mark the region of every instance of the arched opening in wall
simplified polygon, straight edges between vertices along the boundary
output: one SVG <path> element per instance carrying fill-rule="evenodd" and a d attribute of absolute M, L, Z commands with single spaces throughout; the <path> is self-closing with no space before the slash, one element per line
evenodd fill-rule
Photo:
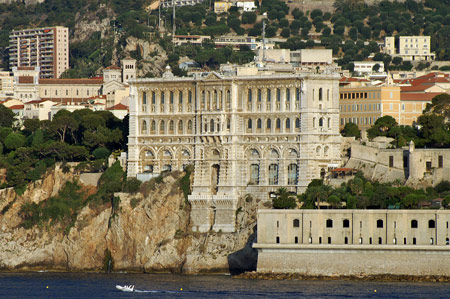
<path fill-rule="evenodd" d="M 297 235 L 294 239 L 294 243 L 297 244 L 298 244 L 298 239 Z"/>
<path fill-rule="evenodd" d="M 329 148 L 330 147 L 326 146 L 324 148 L 324 156 L 327 157 L 328 156 Z"/>
<path fill-rule="evenodd" d="M 321 88 L 319 88 L 319 101 L 322 101 L 323 99 L 323 89 Z"/>
<path fill-rule="evenodd" d="M 156 121 L 153 120 L 151 123 L 150 132 L 152 134 L 156 134 Z"/>
<path fill-rule="evenodd" d="M 172 170 L 172 166 L 169 164 L 165 164 L 164 166 L 163 164 L 162 171 L 163 172 L 171 172 Z"/>
<path fill-rule="evenodd" d="M 450 240 L 447 236 L 446 241 L 445 245 L 446 243 L 446 245 L 450 245 Z"/>
<path fill-rule="evenodd" d="M 278 185 L 278 164 L 270 164 L 269 167 L 269 185 Z"/>
<path fill-rule="evenodd" d="M 288 117 L 285 122 L 285 128 L 286 132 L 290 132 L 290 120 Z"/>
<path fill-rule="evenodd" d="M 379 219 L 377 221 L 377 228 L 383 228 L 383 220 Z"/>
<path fill-rule="evenodd" d="M 248 119 L 247 129 L 250 131 L 252 130 L 252 119 Z"/>
<path fill-rule="evenodd" d="M 172 119 L 169 123 L 169 134 L 174 134 L 174 123 Z"/>
<path fill-rule="evenodd" d="M 322 244 L 322 237 L 319 237 L 319 244 Z"/>
<path fill-rule="evenodd" d="M 428 224 L 428 228 L 435 228 L 435 220 L 431 220 L 433 219 L 429 220 Z"/>
<path fill-rule="evenodd" d="M 160 97 L 160 106 L 163 107 L 164 107 L 165 103 L 165 92 L 161 92 Z"/>
<path fill-rule="evenodd" d="M 210 121 L 210 132 L 214 132 L 214 121 L 212 118 Z"/>
<path fill-rule="evenodd" d="M 227 118 L 227 130 L 231 130 L 231 122 L 230 118 Z"/>
<path fill-rule="evenodd" d="M 266 124 L 266 132 L 270 132 L 271 130 L 271 119 L 267 119 Z"/>
<path fill-rule="evenodd" d="M 363 239 L 361 236 L 359 239 L 359 244 L 363 244 Z"/>
<path fill-rule="evenodd" d="M 276 120 L 276 124 L 275 129 L 276 127 L 276 132 L 279 133 L 281 128 L 281 121 L 278 117 Z"/>
<path fill-rule="evenodd" d="M 278 87 L 276 90 L 276 101 L 279 102 L 281 101 L 281 91 Z"/>
<path fill-rule="evenodd" d="M 295 128 L 296 130 L 294 131 L 299 132 L 300 132 L 301 124 L 300 118 L 296 118 L 295 123 Z"/>
<path fill-rule="evenodd" d="M 382 244 L 382 239 L 380 236 L 378 239 L 378 244 Z"/>
<path fill-rule="evenodd" d="M 345 228 L 349 228 L 350 221 L 348 219 L 344 219 L 343 222 L 343 227 Z"/>
<path fill-rule="evenodd" d="M 432 238 L 430 238 L 430 245 L 433 245 L 434 243 L 434 239 Z"/>
<path fill-rule="evenodd" d="M 414 236 L 413 241 L 413 245 L 416 245 L 416 238 Z"/>
<path fill-rule="evenodd" d="M 331 237 L 328 237 L 328 244 L 329 244 L 333 243 L 331 241 Z"/>
<path fill-rule="evenodd" d="M 290 88 L 286 88 L 286 101 L 287 103 L 290 102 L 290 97 L 291 99 L 290 92 Z"/>
<path fill-rule="evenodd" d="M 248 97 L 247 99 L 248 105 L 251 105 L 252 101 L 252 90 L 250 89 L 248 89 Z"/>
<path fill-rule="evenodd" d="M 180 107 L 182 107 L 183 103 L 183 92 L 181 91 L 179 91 L 178 102 Z"/>
<path fill-rule="evenodd" d="M 178 134 L 183 134 L 183 122 L 184 121 L 180 120 L 178 122 Z"/>
<path fill-rule="evenodd" d="M 187 129 L 189 134 L 192 134 L 192 121 L 190 120 L 188 121 L 188 125 Z"/>
<path fill-rule="evenodd" d="M 300 227 L 300 223 L 299 219 L 294 219 L 293 222 L 293 227 L 296 228 Z"/>
<path fill-rule="evenodd" d="M 411 220 L 411 228 L 418 228 L 418 221 L 416 220 Z"/>
<path fill-rule="evenodd" d="M 323 124 L 324 120 L 322 116 L 320 119 L 319 117 L 319 127 L 322 128 L 323 126 Z"/>
<path fill-rule="evenodd" d="M 147 134 L 147 122 L 144 120 L 143 119 L 141 126 L 141 134 Z"/>
<path fill-rule="evenodd" d="M 218 119 L 217 121 L 216 128 L 216 132 L 220 132 L 220 123 Z"/>
<path fill-rule="evenodd" d="M 276 242 L 277 244 L 280 243 L 280 238 L 278 235 L 276 238 Z"/>
<path fill-rule="evenodd" d="M 407 243 L 407 239 L 405 237 L 404 239 L 404 245 L 408 244 Z"/>
<path fill-rule="evenodd" d="M 344 239 L 344 243 L 347 244 L 348 244 L 348 237 L 345 237 Z"/>
<path fill-rule="evenodd" d="M 266 100 L 269 104 L 271 101 L 271 89 L 267 89 L 267 93 L 266 96 L 267 96 Z"/>
<path fill-rule="evenodd" d="M 322 147 L 318 146 L 316 148 L 316 155 L 319 156 L 320 156 L 321 152 L 321 148 Z"/>
<path fill-rule="evenodd" d="M 326 222 L 326 227 L 328 228 L 332 228 L 333 226 L 333 220 L 331 219 L 327 219 Z"/>
<path fill-rule="evenodd" d="M 152 105 L 156 105 L 156 92 L 152 91 L 151 98 L 152 96 Z"/>
<path fill-rule="evenodd" d="M 217 164 L 213 164 L 211 167 L 211 191 L 213 195 L 217 194 L 219 182 L 220 166 Z"/>
<path fill-rule="evenodd" d="M 159 134 L 163 135 L 165 132 L 165 124 L 164 120 L 162 120 L 160 121 L 159 130 Z"/>
<path fill-rule="evenodd" d="M 259 185 L 259 165 L 257 164 L 251 164 L 250 167 L 250 180 L 249 184 L 252 185 Z"/>
<path fill-rule="evenodd" d="M 208 125 L 206 122 L 204 125 L 204 133 L 207 133 L 208 131 Z"/>
<path fill-rule="evenodd" d="M 291 164 L 289 165 L 288 166 L 288 185 L 297 185 L 298 181 L 298 166 L 295 164 Z"/>
<path fill-rule="evenodd" d="M 369 243 L 371 246 L 372 242 L 372 237 L 370 237 L 369 239 Z"/>
<path fill-rule="evenodd" d="M 262 129 L 262 121 L 261 119 L 257 119 L 257 132 L 258 132 L 260 133 Z"/>
<path fill-rule="evenodd" d="M 143 105 L 147 105 L 147 93 L 145 92 L 143 92 Z"/>
<path fill-rule="evenodd" d="M 174 92 L 172 91 L 170 91 L 170 105 L 173 105 L 174 103 Z"/>

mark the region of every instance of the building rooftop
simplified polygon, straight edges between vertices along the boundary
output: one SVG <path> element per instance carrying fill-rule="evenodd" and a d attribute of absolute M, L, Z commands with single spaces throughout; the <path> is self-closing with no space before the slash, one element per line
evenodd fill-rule
<path fill-rule="evenodd" d="M 79 84 L 80 85 L 102 85 L 103 83 L 103 77 L 102 79 L 90 78 L 84 78 L 82 79 L 39 79 L 39 84 L 60 85 L 72 84 L 73 85 Z"/>
<path fill-rule="evenodd" d="M 429 92 L 431 93 L 400 93 L 401 102 L 402 101 L 430 101 L 436 96 L 441 94 L 443 93 L 433 93 Z"/>

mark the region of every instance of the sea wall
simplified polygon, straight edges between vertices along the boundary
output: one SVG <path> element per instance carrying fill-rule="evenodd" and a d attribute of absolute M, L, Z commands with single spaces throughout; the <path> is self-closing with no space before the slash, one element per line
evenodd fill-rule
<path fill-rule="evenodd" d="M 344 276 L 355 275 L 377 275 L 381 274 L 423 276 L 431 275 L 450 276 L 450 251 L 448 246 L 436 246 L 432 248 L 425 246 L 391 246 L 387 246 L 335 245 L 293 245 L 283 244 L 263 245 L 255 244 L 254 248 L 258 248 L 258 258 L 257 271 L 261 273 L 296 273 L 302 275 Z"/>

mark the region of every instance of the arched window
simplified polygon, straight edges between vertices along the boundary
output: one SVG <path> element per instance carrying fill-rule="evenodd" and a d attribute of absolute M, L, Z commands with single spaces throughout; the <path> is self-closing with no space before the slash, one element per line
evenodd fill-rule
<path fill-rule="evenodd" d="M 428 227 L 431 228 L 435 228 L 435 220 L 432 220 L 432 219 L 428 221 Z"/>
<path fill-rule="evenodd" d="M 269 167 L 269 185 L 278 185 L 278 164 L 270 164 Z"/>
<path fill-rule="evenodd" d="M 316 149 L 316 154 L 319 155 L 320 155 L 321 151 L 321 147 L 319 146 L 317 146 Z"/>
<path fill-rule="evenodd" d="M 192 122 L 190 119 L 188 122 L 188 127 L 187 128 L 189 133 L 192 133 Z"/>
<path fill-rule="evenodd" d="M 145 92 L 143 92 L 143 105 L 147 105 L 147 93 Z"/>
<path fill-rule="evenodd" d="M 153 90 L 152 95 L 152 105 L 156 105 L 156 94 Z"/>
<path fill-rule="evenodd" d="M 418 228 L 418 221 L 416 220 L 411 220 L 411 228 Z"/>
<path fill-rule="evenodd" d="M 212 118 L 210 121 L 210 131 L 213 132 L 214 132 L 214 121 Z"/>
<path fill-rule="evenodd" d="M 298 181 L 298 166 L 295 164 L 291 164 L 289 165 L 288 166 L 288 185 L 297 185 Z"/>
<path fill-rule="evenodd" d="M 326 222 L 326 227 L 328 228 L 332 228 L 333 226 L 333 220 L 331 219 L 327 219 Z"/>
<path fill-rule="evenodd" d="M 276 98 L 277 102 L 280 102 L 281 100 L 281 90 L 278 88 L 277 87 L 276 94 Z"/>
<path fill-rule="evenodd" d="M 286 101 L 289 102 L 290 102 L 290 89 L 288 88 L 286 88 Z"/>
<path fill-rule="evenodd" d="M 174 92 L 172 91 L 170 91 L 170 104 L 174 104 Z"/>
<path fill-rule="evenodd" d="M 271 102 L 271 89 L 267 89 L 267 102 Z"/>
<path fill-rule="evenodd" d="M 179 105 L 181 105 L 183 104 L 183 92 L 181 91 L 179 91 L 179 97 L 178 95 Z"/>
<path fill-rule="evenodd" d="M 257 164 L 251 164 L 250 167 L 250 184 L 258 185 L 259 183 L 259 165 Z"/>
<path fill-rule="evenodd" d="M 258 98 L 258 102 L 261 102 L 262 100 L 262 93 L 261 89 L 258 89 L 257 94 Z"/>
<path fill-rule="evenodd" d="M 329 147 L 327 146 L 325 146 L 324 149 L 324 156 L 328 156 Z"/>
<path fill-rule="evenodd" d="M 252 90 L 250 89 L 248 89 L 248 102 L 251 103 L 252 101 Z"/>
<path fill-rule="evenodd" d="M 164 120 L 161 120 L 159 128 L 160 134 L 164 134 L 165 130 L 165 124 Z"/>
<path fill-rule="evenodd" d="M 154 134 L 156 130 L 156 122 L 153 120 L 151 124 L 151 133 L 153 133 Z"/>
<path fill-rule="evenodd" d="M 141 129 L 141 134 L 147 134 L 147 123 L 144 119 L 142 122 Z"/>
<path fill-rule="evenodd" d="M 295 98 L 296 96 L 295 100 L 297 101 L 300 101 L 300 88 L 296 88 L 296 93 Z"/>
<path fill-rule="evenodd" d="M 322 88 L 319 88 L 319 101 L 322 101 L 323 99 L 323 92 Z"/>
<path fill-rule="evenodd" d="M 262 128 L 262 123 L 261 119 L 258 119 L 257 122 L 257 128 L 260 129 Z"/>
<path fill-rule="evenodd" d="M 169 133 L 173 134 L 174 130 L 174 123 L 172 119 L 169 123 Z"/>
<path fill-rule="evenodd" d="M 161 92 L 161 96 L 160 101 L 161 106 L 163 106 L 165 103 L 165 93 L 163 92 Z"/>
<path fill-rule="evenodd" d="M 299 219 L 294 219 L 293 222 L 293 227 L 300 227 L 300 223 Z"/>
<path fill-rule="evenodd" d="M 379 219 L 377 221 L 377 228 L 383 228 L 383 220 Z"/>
<path fill-rule="evenodd" d="M 281 127 L 281 121 L 278 117 L 276 120 L 276 129 L 280 129 Z"/>
<path fill-rule="evenodd" d="M 188 93 L 188 103 L 191 104 L 192 102 L 192 91 L 189 90 Z"/>
<path fill-rule="evenodd" d="M 382 239 L 380 236 L 378 239 L 378 244 L 382 244 Z"/>
<path fill-rule="evenodd" d="M 296 129 L 300 129 L 300 118 L 296 118 L 295 123 L 295 127 Z"/>
<path fill-rule="evenodd" d="M 183 130 L 183 122 L 184 121 L 180 120 L 178 122 L 178 133 L 181 134 L 182 134 Z"/>
<path fill-rule="evenodd" d="M 285 125 L 286 129 L 290 129 L 290 120 L 288 117 L 285 122 Z"/>
<path fill-rule="evenodd" d="M 271 129 L 271 119 L 268 119 L 266 124 L 266 128 L 269 129 Z"/>
<path fill-rule="evenodd" d="M 247 128 L 250 129 L 252 129 L 252 119 L 248 119 L 248 124 Z"/>
<path fill-rule="evenodd" d="M 350 223 L 348 219 L 344 219 L 343 222 L 343 227 L 345 228 L 349 228 L 349 225 Z"/>
<path fill-rule="evenodd" d="M 323 127 L 323 118 L 319 118 L 319 127 Z"/>

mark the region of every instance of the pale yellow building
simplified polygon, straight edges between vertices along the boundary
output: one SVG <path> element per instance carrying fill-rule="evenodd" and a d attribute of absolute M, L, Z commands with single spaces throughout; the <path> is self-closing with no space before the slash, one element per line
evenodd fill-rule
<path fill-rule="evenodd" d="M 400 36 L 397 44 L 395 37 L 385 37 L 384 52 L 394 57 L 397 56 L 401 57 L 405 61 L 429 61 L 434 60 L 435 54 L 431 52 L 430 40 L 431 40 L 430 36 Z"/>
<path fill-rule="evenodd" d="M 218 14 L 228 12 L 229 8 L 231 7 L 233 3 L 228 1 L 217 1 L 215 2 L 214 3 L 214 12 Z"/>
<path fill-rule="evenodd" d="M 0 100 L 3 99 L 14 96 L 14 86 L 13 82 L 14 82 L 11 72 L 6 71 L 2 71 L 1 73 L 0 71 Z"/>
<path fill-rule="evenodd" d="M 340 88 L 340 129 L 343 129 L 346 123 L 356 123 L 360 129 L 368 129 L 374 124 L 378 118 L 387 115 L 394 117 L 397 121 L 401 120 L 400 93 L 400 87 L 396 86 L 384 86 L 378 87 L 366 86 L 368 87 L 346 88 Z"/>

